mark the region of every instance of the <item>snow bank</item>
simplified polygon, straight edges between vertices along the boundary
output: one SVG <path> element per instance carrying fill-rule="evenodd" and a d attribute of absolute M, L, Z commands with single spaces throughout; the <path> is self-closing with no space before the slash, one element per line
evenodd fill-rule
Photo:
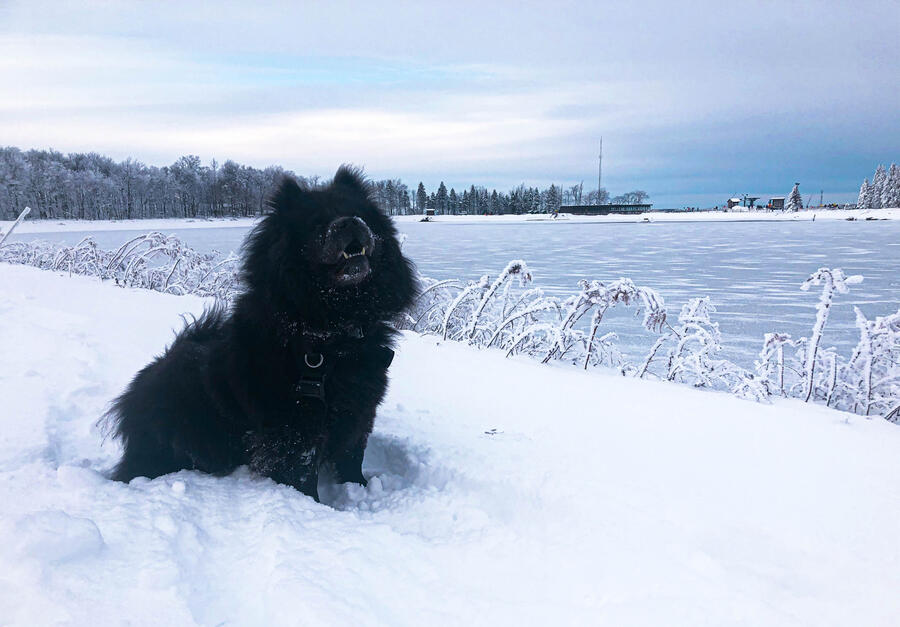
<path fill-rule="evenodd" d="M 885 208 L 883 209 L 851 210 L 832 210 L 812 209 L 795 212 L 741 211 L 653 212 L 631 215 L 579 216 L 563 213 L 556 220 L 547 215 L 454 216 L 439 215 L 429 220 L 437 224 L 444 223 L 453 224 L 476 223 L 496 224 L 526 222 L 534 221 L 539 222 L 592 223 L 681 222 L 768 222 L 830 220 L 900 220 L 900 208 Z M 422 215 L 394 216 L 396 222 L 416 222 L 421 220 Z"/>
<path fill-rule="evenodd" d="M 216 228 L 250 228 L 258 222 L 258 216 L 248 218 L 172 218 L 117 220 L 58 220 L 48 219 L 44 220 L 28 219 L 22 222 L 15 230 L 16 234 L 70 232 L 127 231 L 133 230 L 145 232 L 175 229 L 182 230 Z M 0 232 L 5 232 L 13 221 L 0 221 Z"/>
<path fill-rule="evenodd" d="M 69 277 L 25 267 L 0 265 L 0 504 L 0 623 L 16 625 L 76 624 L 199 625 L 235 624 L 394 625 L 450 624 L 769 625 L 890 625 L 900 613 L 900 504 L 895 478 L 900 474 L 900 431 L 895 426 L 793 401 L 762 405 L 677 386 L 549 367 L 406 333 L 391 371 L 392 385 L 365 457 L 369 487 L 333 486 L 323 490 L 325 505 L 245 471 L 220 479 L 188 471 L 122 486 L 102 477 L 119 453 L 116 443 L 102 445 L 95 419 L 141 365 L 170 341 L 182 313 L 202 311 L 203 300 L 120 288 L 85 277 Z"/>

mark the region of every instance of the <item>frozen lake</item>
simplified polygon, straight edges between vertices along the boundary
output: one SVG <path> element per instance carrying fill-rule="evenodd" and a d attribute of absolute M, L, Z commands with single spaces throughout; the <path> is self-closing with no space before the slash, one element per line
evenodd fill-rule
<path fill-rule="evenodd" d="M 864 274 L 864 284 L 852 287 L 849 295 L 838 296 L 825 341 L 846 353 L 856 342 L 852 305 L 859 305 L 868 317 L 890 313 L 900 307 L 900 221 L 819 221 L 809 222 L 586 224 L 539 222 L 490 225 L 476 224 L 402 223 L 398 229 L 409 236 L 404 248 L 425 277 L 474 279 L 483 274 L 496 275 L 510 259 L 523 258 L 533 271 L 535 283 L 550 294 L 564 296 L 577 291 L 577 280 L 629 277 L 637 284 L 658 289 L 673 317 L 688 298 L 707 295 L 716 306 L 727 357 L 751 367 L 767 331 L 784 331 L 796 337 L 810 334 L 817 292 L 803 293 L 798 287 L 807 276 L 821 266 L 840 267 L 848 274 Z M 653 342 L 653 336 L 641 328 L 628 309 L 608 313 L 604 329 L 618 332 L 622 349 L 634 360 Z M 197 249 L 227 252 L 238 249 L 247 229 L 213 227 L 206 229 L 170 230 Z M 143 231 L 99 231 L 94 238 L 102 248 L 113 248 Z M 69 233 L 18 235 L 19 240 L 43 239 L 74 244 L 89 233 Z"/>

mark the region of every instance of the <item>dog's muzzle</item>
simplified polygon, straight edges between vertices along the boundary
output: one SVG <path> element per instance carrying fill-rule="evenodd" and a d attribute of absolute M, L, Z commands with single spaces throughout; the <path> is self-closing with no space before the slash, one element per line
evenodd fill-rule
<path fill-rule="evenodd" d="M 363 281 L 371 272 L 370 258 L 374 250 L 375 238 L 372 232 L 363 220 L 355 216 L 338 218 L 331 223 L 326 230 L 322 252 L 322 261 L 327 264 L 335 266 L 335 279 L 339 284 L 352 285 Z"/>

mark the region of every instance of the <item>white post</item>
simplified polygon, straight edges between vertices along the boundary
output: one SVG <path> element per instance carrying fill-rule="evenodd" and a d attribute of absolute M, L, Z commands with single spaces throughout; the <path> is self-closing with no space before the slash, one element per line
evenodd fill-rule
<path fill-rule="evenodd" d="M 16 220 L 11 226 L 7 232 L 0 237 L 0 246 L 2 246 L 6 239 L 18 225 L 31 211 L 30 207 L 26 206 L 20 214 Z"/>

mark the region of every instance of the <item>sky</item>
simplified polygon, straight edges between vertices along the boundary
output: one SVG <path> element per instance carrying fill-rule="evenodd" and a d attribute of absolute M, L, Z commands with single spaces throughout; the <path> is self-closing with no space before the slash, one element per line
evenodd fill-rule
<path fill-rule="evenodd" d="M 128 157 L 163 166 L 186 154 L 259 166 L 278 164 L 303 175 L 329 176 L 343 162 L 361 165 L 372 178 L 402 178 L 411 188 L 421 181 L 431 190 L 442 181 L 458 190 L 473 184 L 503 190 L 524 184 L 596 187 L 598 144 L 603 137 L 603 185 L 614 195 L 642 188 L 657 207 L 720 205 L 733 194 L 786 195 L 797 181 L 805 198 L 824 190 L 825 202 L 855 200 L 861 182 L 880 163 L 900 162 L 900 5 L 897 1 L 817 2 L 515 2 L 146 2 L 57 2 L 0 0 L 0 144 L 72 152 L 98 151 L 120 160 Z"/>

